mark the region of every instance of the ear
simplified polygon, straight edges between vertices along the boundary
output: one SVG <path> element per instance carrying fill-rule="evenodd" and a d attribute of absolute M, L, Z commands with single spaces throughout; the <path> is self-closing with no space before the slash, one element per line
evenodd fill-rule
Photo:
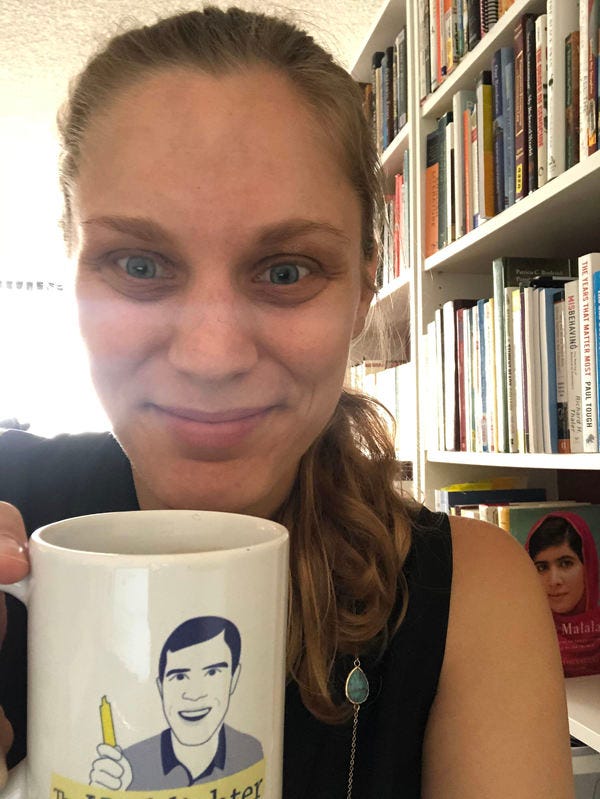
<path fill-rule="evenodd" d="M 159 677 L 156 678 L 156 683 L 158 691 L 162 701 L 163 695 L 163 689 L 161 681 Z"/>
<path fill-rule="evenodd" d="M 234 693 L 238 683 L 241 670 L 241 663 L 238 664 L 232 676 L 231 684 L 229 692 L 230 696 Z"/>
<path fill-rule="evenodd" d="M 357 338 L 363 331 L 366 319 L 375 291 L 374 287 L 379 255 L 378 250 L 376 249 L 368 261 L 362 265 L 361 284 L 361 293 L 359 302 L 356 313 L 355 321 L 353 329 L 353 338 Z"/>

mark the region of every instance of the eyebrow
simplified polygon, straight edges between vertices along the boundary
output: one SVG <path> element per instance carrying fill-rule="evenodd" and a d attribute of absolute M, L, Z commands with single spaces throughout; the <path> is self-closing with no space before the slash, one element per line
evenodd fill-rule
<path fill-rule="evenodd" d="M 260 230 L 257 237 L 258 244 L 264 246 L 276 246 L 287 242 L 292 239 L 316 233 L 323 233 L 337 239 L 342 244 L 349 245 L 352 241 L 343 231 L 326 221 L 312 220 L 299 218 L 289 220 Z M 100 216 L 81 221 L 83 225 L 99 225 L 126 234 L 131 235 L 141 240 L 151 242 L 156 240 L 169 244 L 174 244 L 174 238 L 164 227 L 149 218 L 141 217 L 113 216 Z"/>
<path fill-rule="evenodd" d="M 227 662 L 223 661 L 224 662 L 220 662 L 208 665 L 203 667 L 204 672 L 205 671 L 217 668 L 226 668 L 230 665 Z"/>

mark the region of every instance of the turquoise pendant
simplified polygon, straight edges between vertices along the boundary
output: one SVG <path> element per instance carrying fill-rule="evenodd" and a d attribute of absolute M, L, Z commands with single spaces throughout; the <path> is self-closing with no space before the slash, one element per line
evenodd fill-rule
<path fill-rule="evenodd" d="M 359 705 L 365 702 L 369 694 L 369 684 L 366 676 L 360 666 L 360 661 L 355 660 L 354 667 L 350 672 L 346 680 L 345 687 L 345 693 L 348 700 L 355 705 Z"/>

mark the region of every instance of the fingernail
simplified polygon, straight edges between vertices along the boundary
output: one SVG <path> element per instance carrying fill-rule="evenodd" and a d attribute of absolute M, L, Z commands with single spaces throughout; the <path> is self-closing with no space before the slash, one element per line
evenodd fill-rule
<path fill-rule="evenodd" d="M 26 545 L 18 541 L 11 536 L 0 533 L 0 558 L 5 559 L 10 559 L 20 562 L 18 563 L 27 562 L 27 549 Z"/>

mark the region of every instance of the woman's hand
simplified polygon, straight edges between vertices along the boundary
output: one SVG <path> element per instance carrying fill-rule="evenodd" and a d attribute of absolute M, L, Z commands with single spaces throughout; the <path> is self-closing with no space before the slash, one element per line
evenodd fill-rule
<path fill-rule="evenodd" d="M 0 501 L 0 583 L 11 583 L 23 578 L 29 572 L 29 564 L 27 552 L 27 536 L 22 518 L 18 510 L 13 506 Z M 0 787 L 6 783 L 7 772 L 5 758 L 13 742 L 13 732 L 10 724 L 0 707 Z M 4 595 L 0 593 L 0 644 L 3 640 L 6 630 L 6 608 Z"/>

